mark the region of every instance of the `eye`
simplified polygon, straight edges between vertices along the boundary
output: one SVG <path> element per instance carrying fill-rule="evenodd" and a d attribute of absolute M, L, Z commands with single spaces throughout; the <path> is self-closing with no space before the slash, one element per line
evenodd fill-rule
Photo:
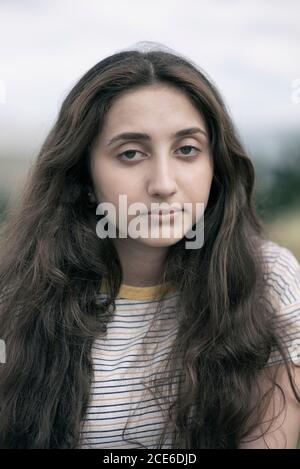
<path fill-rule="evenodd" d="M 133 154 L 137 153 L 141 153 L 141 154 L 143 153 L 139 151 L 134 149 L 129 149 L 117 155 L 117 158 L 122 159 L 123 159 L 122 156 L 126 156 L 129 158 L 125 158 L 125 160 L 129 161 L 133 159 L 135 155 Z"/>
<path fill-rule="evenodd" d="M 132 161 L 134 158 L 136 153 L 144 154 L 142 152 L 134 149 L 129 149 L 117 155 L 117 159 L 118 158 L 124 161 L 124 158 L 122 157 L 125 157 L 125 161 Z M 193 146 L 189 145 L 186 145 L 181 147 L 177 150 L 182 150 L 182 149 L 187 150 L 189 151 L 181 154 L 188 156 L 196 156 L 200 151 L 199 149 Z M 196 150 L 195 151 L 192 155 L 192 153 L 190 153 L 190 149 Z"/>
<path fill-rule="evenodd" d="M 197 148 L 193 146 L 189 145 L 187 145 L 180 147 L 179 150 L 186 149 L 194 149 L 196 152 L 196 154 L 200 152 L 201 151 Z M 183 154 L 187 156 L 195 156 L 195 152 L 194 154 L 192 154 L 189 152 L 184 152 Z"/>

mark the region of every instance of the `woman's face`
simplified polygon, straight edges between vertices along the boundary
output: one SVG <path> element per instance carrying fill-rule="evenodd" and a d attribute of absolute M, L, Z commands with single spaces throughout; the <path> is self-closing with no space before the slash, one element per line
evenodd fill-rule
<path fill-rule="evenodd" d="M 180 89 L 166 84 L 156 84 L 141 87 L 123 94 L 115 100 L 106 116 L 103 127 L 91 151 L 91 175 L 97 202 L 111 202 L 116 210 L 116 226 L 119 230 L 119 214 L 126 216 L 128 237 L 130 237 L 129 223 L 141 213 L 127 214 L 131 204 L 139 202 L 144 204 L 144 212 L 156 208 L 152 203 L 169 204 L 161 207 L 171 208 L 174 203 L 184 211 L 175 212 L 174 219 L 167 214 L 162 216 L 144 213 L 139 217 L 141 230 L 136 242 L 152 246 L 170 246 L 181 239 L 197 220 L 196 203 L 206 206 L 208 201 L 213 174 L 213 160 L 210 152 L 205 122 L 196 108 Z M 136 136 L 116 137 L 124 133 L 135 133 L 146 134 L 142 137 Z M 120 206 L 120 195 L 126 196 L 126 209 Z M 156 226 L 160 234 L 154 238 L 150 228 Z M 170 226 L 169 237 L 161 229 L 166 225 Z M 181 131 L 193 128 L 199 130 L 194 132 L 177 134 Z"/>

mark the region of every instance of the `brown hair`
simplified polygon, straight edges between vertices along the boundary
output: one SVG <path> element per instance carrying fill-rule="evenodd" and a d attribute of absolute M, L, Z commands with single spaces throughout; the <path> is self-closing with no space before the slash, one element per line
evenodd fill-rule
<path fill-rule="evenodd" d="M 108 320 L 122 281 L 122 268 L 116 251 L 110 240 L 97 238 L 95 207 L 90 205 L 87 193 L 92 184 L 89 172 L 89 149 L 97 136 L 113 101 L 125 91 L 154 83 L 167 83 L 177 87 L 186 94 L 205 119 L 214 162 L 214 175 L 205 216 L 205 244 L 200 250 L 185 250 L 185 238 L 170 247 L 162 276 L 172 281 L 179 293 L 179 329 L 167 367 L 166 386 L 174 381 L 175 369 L 179 362 L 183 375 L 176 401 L 170 404 L 166 425 L 171 431 L 174 448 L 237 448 L 240 442 L 261 419 L 266 409 L 267 401 L 258 394 L 255 410 L 251 405 L 251 397 L 256 388 L 258 374 L 266 364 L 272 348 L 279 350 L 288 369 L 287 353 L 274 329 L 263 274 L 262 244 L 264 233 L 253 204 L 254 168 L 240 142 L 221 97 L 213 84 L 195 64 L 178 54 L 161 50 L 146 51 L 128 50 L 112 55 L 99 62 L 84 75 L 65 98 L 55 124 L 42 147 L 30 174 L 21 200 L 2 228 L 0 274 L 0 337 L 6 341 L 7 363 L 0 368 L 0 446 L 4 448 L 73 448 L 78 446 L 83 419 L 88 405 L 93 369 L 91 349 L 95 337 L 103 333 L 103 324 Z M 97 295 L 102 277 L 109 280 L 109 302 L 98 305 Z M 157 446 L 163 446 L 163 432 Z M 251 421 L 254 409 L 258 418 Z"/>

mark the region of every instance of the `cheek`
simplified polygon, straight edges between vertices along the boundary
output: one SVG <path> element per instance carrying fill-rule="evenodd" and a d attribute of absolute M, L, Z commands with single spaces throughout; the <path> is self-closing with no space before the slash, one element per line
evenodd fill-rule
<path fill-rule="evenodd" d="M 98 202 L 112 202 L 118 209 L 119 201 L 119 195 L 127 195 L 128 206 L 131 202 L 135 202 L 138 193 L 137 182 L 137 177 L 130 177 L 127 171 L 126 173 L 119 170 L 114 165 L 103 159 L 104 160 L 95 160 L 91 167 L 93 183 Z"/>
<path fill-rule="evenodd" d="M 194 202 L 198 202 L 197 201 L 206 203 L 209 197 L 210 189 L 212 181 L 213 175 L 213 169 L 211 164 L 208 162 L 205 164 L 201 165 L 197 168 L 187 174 L 185 178 L 185 182 L 190 200 Z"/>

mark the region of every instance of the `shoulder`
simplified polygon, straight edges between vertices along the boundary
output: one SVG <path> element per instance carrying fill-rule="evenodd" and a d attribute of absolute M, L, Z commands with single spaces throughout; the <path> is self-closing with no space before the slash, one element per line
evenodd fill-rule
<path fill-rule="evenodd" d="M 270 292 L 274 298 L 283 306 L 287 306 L 295 303 L 300 302 L 300 266 L 299 262 L 293 253 L 289 249 L 269 240 L 262 243 L 262 253 L 265 273 L 264 276 L 267 283 L 270 288 Z"/>
<path fill-rule="evenodd" d="M 270 300 L 275 308 L 274 322 L 277 333 L 288 353 L 288 360 L 293 365 L 298 365 L 300 361 L 300 263 L 289 249 L 267 239 L 267 241 L 263 241 L 262 250 L 264 269 L 264 276 Z M 263 369 L 259 378 L 259 384 L 265 393 L 270 389 L 270 375 L 275 380 L 276 385 L 262 425 L 258 428 L 241 444 L 240 448 L 268 448 L 272 449 L 279 448 L 296 448 L 300 424 L 300 406 L 293 389 L 282 357 L 277 349 L 272 349 L 265 371 Z M 297 388 L 300 391 L 300 366 L 290 366 L 290 370 Z"/>
<path fill-rule="evenodd" d="M 263 257 L 265 263 L 270 266 L 277 267 L 280 265 L 289 271 L 294 273 L 298 272 L 299 275 L 300 271 L 300 266 L 299 262 L 293 253 L 286 247 L 282 246 L 277 243 L 270 240 L 264 240 L 261 245 L 262 249 Z"/>
<path fill-rule="evenodd" d="M 267 288 L 266 289 L 270 303 L 275 311 L 274 320 L 275 328 L 283 343 L 290 355 L 290 359 L 294 362 L 300 363 L 300 264 L 294 255 L 290 250 L 271 241 L 268 241 L 263 244 L 262 249 L 264 268 L 264 276 Z M 273 350 L 269 360 L 268 365 L 279 364 L 283 361 L 278 351 Z"/>

